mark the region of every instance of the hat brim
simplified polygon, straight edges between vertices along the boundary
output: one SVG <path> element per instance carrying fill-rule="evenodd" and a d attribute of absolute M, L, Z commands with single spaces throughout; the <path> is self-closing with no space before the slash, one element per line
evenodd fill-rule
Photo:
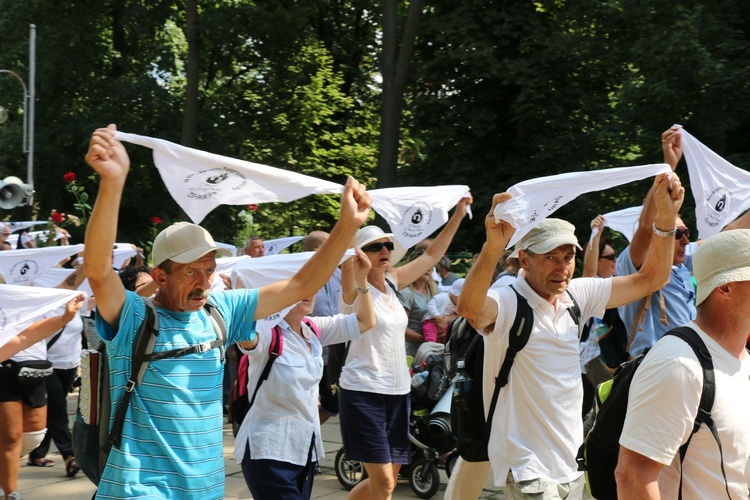
<path fill-rule="evenodd" d="M 383 238 L 388 238 L 389 241 L 396 243 L 395 237 L 393 233 L 383 233 L 374 235 L 367 239 L 366 239 L 358 245 L 358 248 L 362 248 L 368 244 Z"/>
<path fill-rule="evenodd" d="M 733 282 L 750 281 L 750 267 L 744 267 L 727 270 L 712 277 L 704 283 L 697 281 L 696 307 L 702 303 L 717 287 Z"/>
<path fill-rule="evenodd" d="M 167 259 L 180 264 L 185 264 L 193 262 L 210 253 L 215 252 L 220 255 L 226 257 L 232 256 L 232 253 L 227 249 L 217 247 L 203 246 L 194 248 Z"/>
<path fill-rule="evenodd" d="M 536 254 L 545 254 L 559 247 L 567 245 L 571 245 L 579 250 L 583 250 L 574 236 L 556 235 L 537 243 L 521 249 L 530 251 Z M 509 258 L 518 257 L 518 249 L 509 256 Z"/>

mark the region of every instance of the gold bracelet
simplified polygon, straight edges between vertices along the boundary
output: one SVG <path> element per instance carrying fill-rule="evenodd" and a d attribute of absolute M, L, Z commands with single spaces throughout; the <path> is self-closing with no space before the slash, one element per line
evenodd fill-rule
<path fill-rule="evenodd" d="M 355 284 L 355 286 L 357 290 L 358 293 L 363 294 L 369 293 L 370 289 L 369 284 L 366 289 L 359 288 L 359 286 Z"/>
<path fill-rule="evenodd" d="M 652 229 L 655 234 L 661 237 L 666 237 L 664 238 L 673 237 L 676 233 L 676 226 L 673 230 L 669 231 L 665 231 L 661 230 L 656 226 L 654 221 L 654 223 L 652 223 Z"/>

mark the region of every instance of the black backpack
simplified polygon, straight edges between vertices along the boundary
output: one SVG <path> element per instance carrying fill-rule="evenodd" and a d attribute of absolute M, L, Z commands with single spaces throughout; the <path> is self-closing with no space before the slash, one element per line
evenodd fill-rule
<path fill-rule="evenodd" d="M 220 349 L 223 361 L 226 336 L 226 325 L 217 308 L 208 303 L 203 307 L 213 322 L 217 337 L 214 341 L 171 350 L 153 353 L 153 347 L 159 331 L 158 316 L 152 301 L 146 297 L 146 317 L 140 326 L 133 340 L 132 363 L 132 371 L 126 386 L 126 391 L 110 428 L 110 417 L 112 404 L 109 377 L 110 372 L 105 342 L 101 341 L 95 350 L 83 352 L 81 367 L 81 382 L 77 409 L 73 425 L 72 436 L 73 453 L 79 466 L 84 473 L 94 484 L 98 485 L 107 462 L 112 445 L 119 448 L 125 416 L 133 391 L 141 382 L 150 361 L 160 359 L 175 358 L 216 348 Z"/>
<path fill-rule="evenodd" d="M 526 300 L 510 285 L 516 295 L 517 301 L 516 316 L 509 332 L 509 345 L 497 377 L 487 419 L 484 418 L 483 387 L 484 339 L 464 318 L 459 317 L 452 321 L 446 333 L 446 364 L 449 376 L 455 376 L 459 359 L 464 361 L 464 371 L 473 381 L 470 391 L 458 395 L 454 393 L 451 403 L 451 427 L 456 436 L 457 442 L 456 448 L 463 459 L 469 462 L 489 461 L 487 448 L 489 441 L 492 421 L 500 391 L 508 382 L 508 378 L 516 355 L 524 348 L 529 339 L 534 320 L 533 311 Z M 580 309 L 570 293 L 573 304 L 568 311 L 577 326 L 580 322 Z"/>
<path fill-rule="evenodd" d="M 617 370 L 613 379 L 599 385 L 596 392 L 596 406 L 598 410 L 592 428 L 578 452 L 579 470 L 585 471 L 587 486 L 591 495 L 600 500 L 617 499 L 617 488 L 615 474 L 620 447 L 619 441 L 627 411 L 630 386 L 634 375 L 648 352 L 644 352 L 632 360 L 622 364 Z M 690 327 L 679 327 L 664 334 L 679 337 L 692 348 L 701 365 L 703 372 L 703 386 L 698 411 L 690 437 L 679 449 L 680 465 L 682 463 L 693 435 L 697 432 L 702 424 L 706 424 L 711 431 L 719 448 L 721 459 L 721 468 L 724 478 L 728 497 L 729 491 L 723 461 L 723 454 L 718 434 L 711 415 L 715 392 L 715 380 L 711 355 L 700 336 Z M 682 499 L 682 475 L 680 476 L 680 495 Z"/>

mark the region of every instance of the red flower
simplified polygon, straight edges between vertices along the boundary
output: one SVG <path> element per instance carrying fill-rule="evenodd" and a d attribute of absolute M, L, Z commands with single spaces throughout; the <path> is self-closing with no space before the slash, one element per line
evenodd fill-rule
<path fill-rule="evenodd" d="M 72 183 L 76 181 L 76 174 L 72 172 L 68 171 L 64 176 L 64 180 L 68 183 Z"/>
<path fill-rule="evenodd" d="M 258 208 L 259 207 L 255 204 L 249 204 L 247 207 L 248 210 L 253 212 L 257 212 Z"/>
<path fill-rule="evenodd" d="M 158 217 L 155 216 L 151 218 L 152 223 L 155 225 L 159 225 L 162 223 L 162 219 Z"/>
<path fill-rule="evenodd" d="M 60 213 L 53 209 L 51 213 L 51 217 L 50 217 L 54 223 L 58 224 L 63 222 L 64 220 L 64 214 Z"/>

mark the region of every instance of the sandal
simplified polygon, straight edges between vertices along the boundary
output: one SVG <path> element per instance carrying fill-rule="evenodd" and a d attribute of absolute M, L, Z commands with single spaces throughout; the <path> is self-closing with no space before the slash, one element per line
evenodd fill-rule
<path fill-rule="evenodd" d="M 28 460 L 27 464 L 28 466 L 45 467 L 51 467 L 55 465 L 55 461 L 48 459 L 45 458 L 41 459 L 32 459 Z"/>
<path fill-rule="evenodd" d="M 71 458 L 66 464 L 66 476 L 69 477 L 73 477 L 80 471 L 80 467 L 79 467 L 75 458 Z"/>

